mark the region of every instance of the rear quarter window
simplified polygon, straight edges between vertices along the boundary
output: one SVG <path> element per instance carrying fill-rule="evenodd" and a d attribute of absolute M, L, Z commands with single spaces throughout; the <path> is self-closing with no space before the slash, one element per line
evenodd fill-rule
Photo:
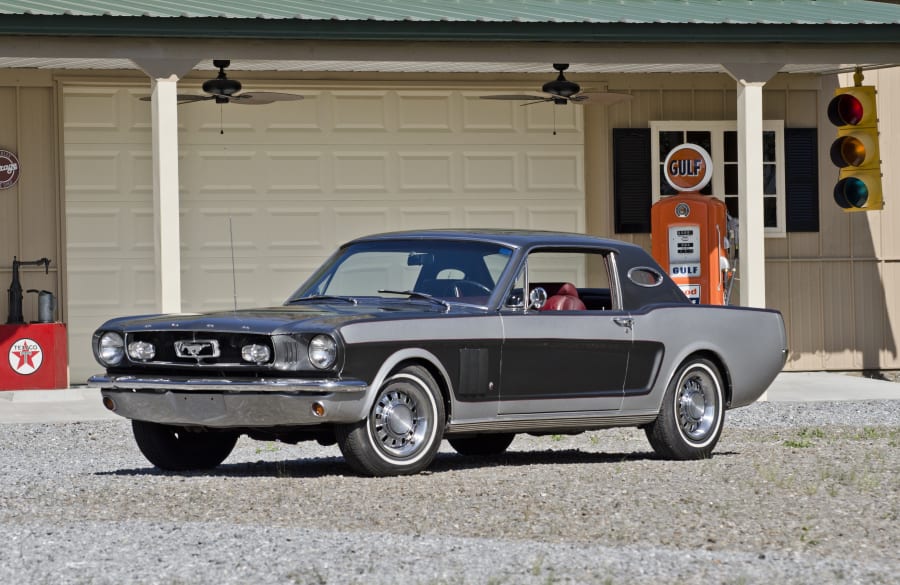
<path fill-rule="evenodd" d="M 644 266 L 631 268 L 626 275 L 631 282 L 639 286 L 649 288 L 659 286 L 663 281 L 663 277 L 660 272 L 650 267 L 645 267 Z"/>

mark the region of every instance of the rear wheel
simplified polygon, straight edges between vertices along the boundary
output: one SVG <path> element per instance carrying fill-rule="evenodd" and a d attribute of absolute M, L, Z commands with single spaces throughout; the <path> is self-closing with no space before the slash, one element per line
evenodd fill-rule
<path fill-rule="evenodd" d="M 497 434 L 488 434 L 471 437 L 451 438 L 447 440 L 450 444 L 459 454 L 467 456 L 481 456 L 496 455 L 505 452 L 515 438 L 515 433 L 499 433 Z"/>
<path fill-rule="evenodd" d="M 134 437 L 140 450 L 152 464 L 164 470 L 179 471 L 210 469 L 222 463 L 232 451 L 238 438 L 236 432 L 197 430 L 145 421 L 133 420 L 132 424 Z"/>
<path fill-rule="evenodd" d="M 391 375 L 381 387 L 365 420 L 352 424 L 339 426 L 336 431 L 339 446 L 348 464 L 359 473 L 376 476 L 402 475 L 417 473 L 428 467 L 433 460 L 442 440 L 445 420 L 445 410 L 442 396 L 432 376 L 425 368 L 418 366 L 409 366 Z"/>
<path fill-rule="evenodd" d="M 721 434 L 724 415 L 724 398 L 721 377 L 716 366 L 707 359 L 695 357 L 685 362 L 679 369 L 668 387 L 657 419 L 645 428 L 646 435 L 655 452 L 665 458 L 679 460 L 703 459 L 709 457 Z"/>

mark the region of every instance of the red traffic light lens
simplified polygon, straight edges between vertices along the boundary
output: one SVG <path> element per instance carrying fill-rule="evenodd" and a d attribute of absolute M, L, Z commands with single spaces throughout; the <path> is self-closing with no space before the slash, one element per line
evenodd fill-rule
<path fill-rule="evenodd" d="M 853 125 L 857 125 L 862 121 L 864 113 L 864 109 L 862 104 L 859 99 L 849 94 L 842 94 L 833 98 L 829 104 L 828 109 L 828 115 L 829 119 L 834 126 Z"/>
<path fill-rule="evenodd" d="M 860 166 L 865 162 L 866 156 L 866 148 L 862 141 L 852 136 L 843 136 L 834 141 L 831 147 L 830 154 L 833 164 L 841 168 L 849 166 Z"/>
<path fill-rule="evenodd" d="M 834 190 L 834 198 L 837 205 L 844 209 L 855 208 L 862 208 L 867 202 L 869 195 L 869 190 L 866 184 L 860 179 L 853 177 L 849 177 L 838 182 Z"/>

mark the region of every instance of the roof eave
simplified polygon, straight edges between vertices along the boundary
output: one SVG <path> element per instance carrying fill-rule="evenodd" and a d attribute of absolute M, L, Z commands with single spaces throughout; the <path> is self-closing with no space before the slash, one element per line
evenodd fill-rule
<path fill-rule="evenodd" d="M 900 44 L 900 24 L 738 24 L 554 22 L 432 21 L 332 20 L 138 17 L 4 15 L 0 22 L 0 35 L 219 39 L 389 41 L 483 41 L 571 43 L 592 42 L 638 43 L 643 44 L 680 42 L 709 43 L 876 44 Z"/>

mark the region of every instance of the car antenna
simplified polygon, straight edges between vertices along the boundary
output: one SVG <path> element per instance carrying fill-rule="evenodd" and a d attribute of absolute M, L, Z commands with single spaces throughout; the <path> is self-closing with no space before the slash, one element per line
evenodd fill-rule
<path fill-rule="evenodd" d="M 236 279 L 233 236 L 232 223 L 232 218 L 229 214 L 228 220 L 229 234 L 231 257 L 232 270 L 233 292 L 234 311 L 237 312 L 237 302 Z"/>

